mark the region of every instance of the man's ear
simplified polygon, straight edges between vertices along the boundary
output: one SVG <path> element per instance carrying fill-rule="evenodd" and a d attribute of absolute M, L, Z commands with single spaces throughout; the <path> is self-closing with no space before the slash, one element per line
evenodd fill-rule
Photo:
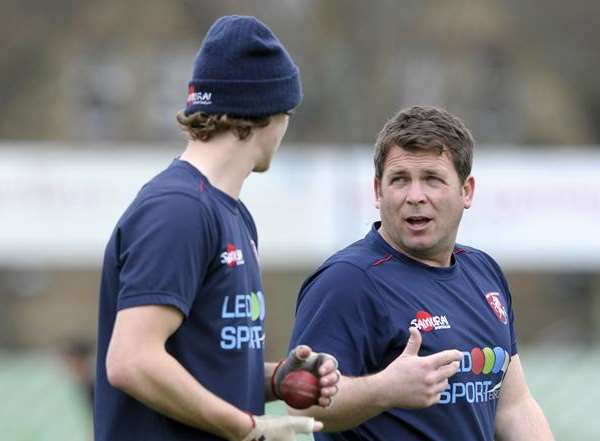
<path fill-rule="evenodd" d="M 380 209 L 381 188 L 381 181 L 379 178 L 375 177 L 373 182 L 373 186 L 375 199 L 375 208 Z"/>
<path fill-rule="evenodd" d="M 467 209 L 471 207 L 473 200 L 475 188 L 475 179 L 473 176 L 469 176 L 465 181 L 463 185 L 463 190 L 464 208 Z"/>

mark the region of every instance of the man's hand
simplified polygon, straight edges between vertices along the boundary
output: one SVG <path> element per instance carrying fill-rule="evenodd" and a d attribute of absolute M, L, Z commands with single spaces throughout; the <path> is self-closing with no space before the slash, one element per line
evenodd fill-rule
<path fill-rule="evenodd" d="M 410 336 L 404 351 L 381 372 L 375 375 L 380 377 L 380 383 L 385 386 L 381 388 L 383 407 L 388 408 L 396 407 L 409 408 L 423 408 L 428 407 L 439 402 L 442 392 L 449 386 L 448 379 L 458 371 L 462 353 L 457 350 L 447 350 L 427 356 L 422 357 L 418 356 L 422 340 L 421 334 L 417 328 L 409 327 Z"/>
<path fill-rule="evenodd" d="M 311 348 L 304 345 L 300 345 L 293 349 L 286 359 L 282 360 L 274 371 L 271 382 L 274 395 L 281 400 L 280 388 L 283 380 L 287 374 L 295 370 L 305 370 L 310 372 L 319 378 L 319 384 L 320 392 L 318 404 L 323 407 L 327 407 L 331 405 L 334 397 L 338 390 L 337 384 L 341 376 L 338 370 L 338 362 L 332 355 L 324 353 L 318 353 L 312 352 Z"/>
<path fill-rule="evenodd" d="M 342 377 L 339 384 L 339 391 L 332 406 L 325 409 L 314 406 L 301 413 L 312 415 L 324 424 L 327 432 L 336 432 L 348 430 L 392 408 L 425 408 L 439 402 L 442 393 L 448 386 L 448 378 L 455 374 L 459 368 L 459 362 L 463 356 L 462 352 L 455 350 L 449 350 L 422 357 L 418 355 L 422 341 L 420 333 L 417 328 L 409 327 L 410 337 L 402 353 L 383 370 L 377 373 L 360 377 Z"/>
<path fill-rule="evenodd" d="M 321 422 L 316 421 L 312 418 L 308 417 L 286 416 L 251 416 L 253 423 L 253 428 L 250 432 L 242 441 L 295 441 L 297 433 L 304 433 L 309 434 L 313 432 L 321 430 L 323 426 Z"/>

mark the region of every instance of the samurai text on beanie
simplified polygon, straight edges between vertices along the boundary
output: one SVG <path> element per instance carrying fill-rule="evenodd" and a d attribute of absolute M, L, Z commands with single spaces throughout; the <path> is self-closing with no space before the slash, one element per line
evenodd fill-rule
<path fill-rule="evenodd" d="M 240 16 L 225 16 L 217 20 L 210 28 L 195 59 L 192 79 L 189 83 L 187 104 L 184 113 L 188 115 L 198 112 L 244 117 L 257 117 L 277 114 L 295 108 L 302 101 L 302 94 L 299 70 L 282 44 L 269 28 L 254 17 Z"/>

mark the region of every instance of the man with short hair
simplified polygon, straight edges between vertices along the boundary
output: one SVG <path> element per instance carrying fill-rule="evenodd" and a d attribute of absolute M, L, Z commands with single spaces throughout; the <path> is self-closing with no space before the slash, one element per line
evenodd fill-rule
<path fill-rule="evenodd" d="M 165 170 L 145 185 L 118 222 L 105 251 L 100 299 L 95 417 L 95 441 L 143 440 L 148 441 L 230 440 L 293 441 L 296 432 L 319 430 L 323 424 L 306 417 L 263 417 L 265 400 L 279 399 L 283 377 L 294 369 L 309 370 L 318 377 L 318 405 L 328 406 L 337 390 L 336 360 L 329 355 L 313 353 L 308 346 L 298 346 L 278 365 L 263 362 L 265 304 L 257 252 L 258 240 L 254 221 L 239 197 L 244 180 L 253 171 L 266 171 L 288 127 L 288 112 L 301 102 L 301 88 L 298 69 L 277 37 L 262 23 L 253 17 L 229 16 L 217 20 L 210 29 L 195 60 L 186 108 L 177 118 L 190 138 L 186 150 Z"/>
<path fill-rule="evenodd" d="M 376 141 L 374 192 L 381 218 L 364 238 L 333 255 L 303 284 L 299 296 L 291 346 L 301 341 L 337 357 L 343 375 L 335 403 L 327 409 L 312 409 L 306 412 L 324 422 L 327 433 L 315 434 L 316 440 L 424 441 L 527 440 L 548 441 L 553 439 L 546 419 L 527 387 L 518 355 L 510 291 L 500 268 L 490 256 L 476 249 L 456 244 L 456 237 L 463 211 L 471 206 L 476 181 L 471 174 L 473 137 L 461 120 L 441 109 L 416 106 L 400 112 L 385 124 Z"/>

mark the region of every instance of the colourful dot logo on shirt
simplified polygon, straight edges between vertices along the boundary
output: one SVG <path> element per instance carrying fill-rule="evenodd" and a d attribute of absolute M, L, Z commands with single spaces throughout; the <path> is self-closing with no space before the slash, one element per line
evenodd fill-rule
<path fill-rule="evenodd" d="M 499 398 L 502 382 L 510 361 L 510 354 L 504 349 L 498 346 L 493 348 L 487 347 L 474 347 L 468 351 L 464 351 L 457 375 L 453 379 L 446 390 L 441 393 L 440 404 L 454 404 L 460 401 L 465 401 L 472 404 L 477 403 L 482 403 Z M 467 375 L 468 381 L 459 381 L 462 375 Z"/>
<path fill-rule="evenodd" d="M 251 317 L 254 322 L 260 318 L 260 320 L 264 320 L 265 316 L 265 303 L 263 293 L 259 291 L 256 293 L 251 293 Z"/>
<path fill-rule="evenodd" d="M 508 352 L 502 348 L 497 346 L 493 348 L 487 347 L 481 348 L 475 347 L 468 351 L 463 352 L 463 358 L 458 372 L 471 372 L 476 375 L 481 375 L 496 374 L 500 372 L 505 372 L 508 366 L 510 359 Z"/>

